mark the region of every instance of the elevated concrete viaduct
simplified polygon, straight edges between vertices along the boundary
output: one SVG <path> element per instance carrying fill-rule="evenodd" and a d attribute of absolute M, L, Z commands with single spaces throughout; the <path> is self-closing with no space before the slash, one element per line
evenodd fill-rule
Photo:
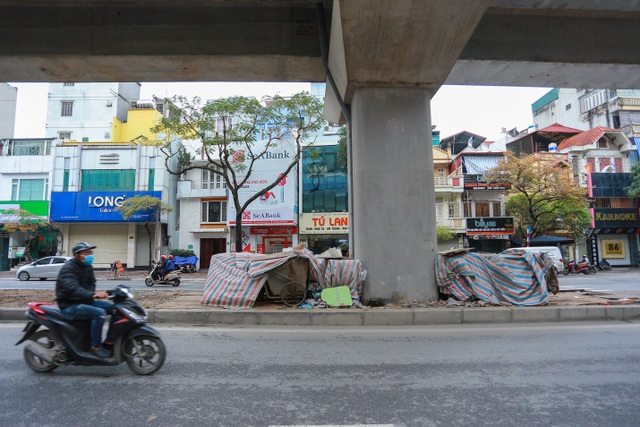
<path fill-rule="evenodd" d="M 329 81 L 324 113 L 330 121 L 350 120 L 352 137 L 350 149 L 352 252 L 368 269 L 365 296 L 394 300 L 435 299 L 437 295 L 433 266 L 436 250 L 436 235 L 430 123 L 430 99 L 442 84 L 476 84 L 530 86 L 640 88 L 640 0 L 341 0 L 316 2 L 309 0 L 0 0 L 0 80 L 29 82 L 128 81 Z"/>

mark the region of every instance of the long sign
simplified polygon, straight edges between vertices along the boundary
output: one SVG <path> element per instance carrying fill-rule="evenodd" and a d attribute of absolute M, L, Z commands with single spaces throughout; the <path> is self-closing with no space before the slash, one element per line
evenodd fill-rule
<path fill-rule="evenodd" d="M 133 192 L 123 191 L 125 192 L 51 192 L 51 211 L 50 216 L 51 220 L 61 222 L 125 222 L 122 216 L 116 209 L 127 199 L 138 195 L 155 197 L 160 199 L 162 192 L 151 192 L 147 191 Z M 153 220 L 153 212 L 138 212 L 131 217 L 127 222 L 147 222 Z"/>
<path fill-rule="evenodd" d="M 492 234 L 490 235 L 499 234 L 503 235 L 510 234 L 514 234 L 514 224 L 513 217 L 486 217 L 484 218 L 467 218 L 466 221 L 467 235 L 485 235 Z"/>

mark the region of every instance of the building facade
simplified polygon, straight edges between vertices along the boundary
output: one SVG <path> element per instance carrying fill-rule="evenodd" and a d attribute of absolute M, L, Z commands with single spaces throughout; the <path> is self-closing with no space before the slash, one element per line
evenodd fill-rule
<path fill-rule="evenodd" d="M 0 140 L 0 211 L 5 211 L 0 221 L 5 225 L 2 234 L 1 258 L 5 268 L 18 262 L 27 250 L 29 256 L 36 258 L 40 256 L 54 255 L 58 249 L 56 233 L 50 230 L 38 229 L 7 229 L 7 223 L 11 224 L 16 222 L 13 214 L 7 216 L 7 212 L 23 211 L 28 215 L 40 219 L 47 220 L 49 212 L 52 159 L 51 154 L 55 147 L 55 140 L 48 138 L 38 139 L 10 139 Z M 42 237 L 36 240 L 31 239 L 37 235 Z"/>
<path fill-rule="evenodd" d="M 139 212 L 126 221 L 116 209 L 127 199 L 137 195 L 155 197 L 171 206 L 175 206 L 175 178 L 165 170 L 165 158 L 160 149 L 155 135 L 148 130 L 160 119 L 160 114 L 152 107 L 131 109 L 128 121 L 116 123 L 111 130 L 118 136 L 130 140 L 119 142 L 78 142 L 66 141 L 56 146 L 53 155 L 52 185 L 50 218 L 60 225 L 64 237 L 62 254 L 66 254 L 75 241 L 88 241 L 100 248 L 95 255 L 97 268 L 106 268 L 117 259 L 129 268 L 149 265 L 150 259 L 157 260 L 161 252 L 166 254 L 177 241 L 174 217 L 165 212 L 158 216 L 151 212 Z M 132 142 L 130 136 L 138 133 L 140 129 L 147 129 L 146 135 L 140 135 Z"/>
<path fill-rule="evenodd" d="M 621 130 L 603 127 L 597 127 L 566 139 L 560 143 L 557 150 L 568 155 L 569 162 L 572 166 L 574 178 L 580 186 L 588 189 L 589 203 L 592 219 L 592 223 L 586 240 L 583 244 L 584 252 L 596 264 L 603 258 L 607 259 L 611 265 L 637 265 L 640 260 L 638 255 L 640 226 L 640 213 L 637 199 L 628 198 L 625 189 L 631 182 L 632 154 L 637 154 L 637 147 L 625 135 Z"/>
<path fill-rule="evenodd" d="M 0 103 L 0 139 L 9 139 L 14 138 L 18 89 L 5 83 L 0 83 Z"/>
<path fill-rule="evenodd" d="M 121 121 L 126 121 L 128 112 L 135 102 L 139 100 L 140 92 L 140 83 L 82 83 L 68 82 L 66 83 L 50 83 L 49 87 L 45 136 L 49 138 L 57 138 L 62 141 L 72 140 L 81 142 L 98 141 L 117 141 L 112 134 L 113 121 L 114 117 Z"/>

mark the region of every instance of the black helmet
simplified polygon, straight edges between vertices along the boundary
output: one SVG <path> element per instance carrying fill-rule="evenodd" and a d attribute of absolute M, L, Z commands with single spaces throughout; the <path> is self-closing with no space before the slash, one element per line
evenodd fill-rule
<path fill-rule="evenodd" d="M 96 246 L 92 246 L 85 242 L 78 242 L 73 246 L 72 251 L 74 255 L 80 252 L 87 250 L 96 248 Z"/>

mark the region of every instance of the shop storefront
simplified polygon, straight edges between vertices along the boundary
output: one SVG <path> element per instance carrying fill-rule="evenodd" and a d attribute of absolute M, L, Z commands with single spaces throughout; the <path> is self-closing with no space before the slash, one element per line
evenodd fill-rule
<path fill-rule="evenodd" d="M 95 265 L 99 268 L 106 268 L 117 259 L 128 266 L 148 265 L 149 237 L 143 224 L 149 222 L 153 223 L 153 212 L 137 212 L 127 222 L 116 209 L 127 199 L 137 195 L 161 198 L 161 192 L 125 192 L 52 192 L 51 199 L 51 220 L 60 223 L 63 229 L 65 255 L 69 255 L 68 249 L 77 241 L 86 241 L 99 248 L 95 253 Z M 159 231 L 154 224 L 150 224 L 152 235 Z"/>
<path fill-rule="evenodd" d="M 304 213 L 300 215 L 300 241 L 306 243 L 308 249 L 317 254 L 321 253 L 331 248 L 339 248 L 346 252 L 348 251 L 349 214 L 346 212 L 331 212 L 327 213 Z"/>
<path fill-rule="evenodd" d="M 638 246 L 638 233 L 640 233 L 640 213 L 638 208 L 594 208 L 593 213 L 593 228 L 587 241 L 589 256 L 593 263 L 597 263 L 602 259 L 606 259 L 612 266 L 637 265 L 639 261 Z"/>
<path fill-rule="evenodd" d="M 508 248 L 509 240 L 509 236 L 514 235 L 514 222 L 513 217 L 491 217 L 479 218 L 466 218 L 466 233 L 465 246 L 473 248 L 480 252 L 487 252 L 498 253 Z"/>
<path fill-rule="evenodd" d="M 21 262 L 23 257 L 27 253 L 33 259 L 56 254 L 58 247 L 58 232 L 53 228 L 34 223 L 32 220 L 45 223 L 48 218 L 49 208 L 49 201 L 0 201 L 0 224 L 5 232 L 1 247 L 2 251 L 7 250 L 6 257 L 2 255 L 4 268 L 14 266 Z"/>

